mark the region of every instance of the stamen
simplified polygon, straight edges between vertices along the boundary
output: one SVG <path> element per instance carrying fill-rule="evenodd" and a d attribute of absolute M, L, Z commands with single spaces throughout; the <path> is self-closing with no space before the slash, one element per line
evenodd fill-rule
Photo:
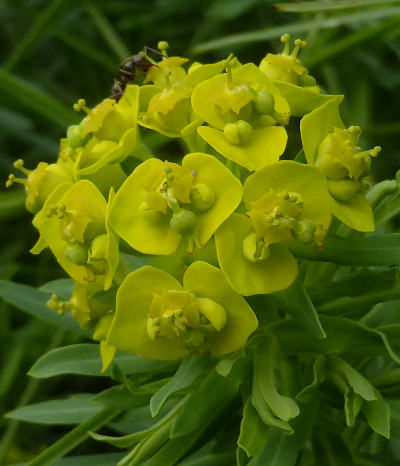
<path fill-rule="evenodd" d="M 358 126 L 351 126 L 346 130 L 350 133 L 356 135 L 361 135 L 361 128 Z"/>
<path fill-rule="evenodd" d="M 371 157 L 377 157 L 377 156 L 381 151 L 381 147 L 379 146 L 375 146 L 369 153 Z"/>
<path fill-rule="evenodd" d="M 88 115 L 91 113 L 91 109 L 87 107 L 85 99 L 79 99 L 77 103 L 75 103 L 73 107 L 75 111 L 79 112 L 82 110 L 84 110 Z"/>
<path fill-rule="evenodd" d="M 234 54 L 230 54 L 226 60 L 225 63 L 225 68 L 227 76 L 227 84 L 229 88 L 232 88 L 233 86 L 233 82 L 231 65 L 231 61 L 234 56 L 232 55 Z"/>
<path fill-rule="evenodd" d="M 15 169 L 16 169 L 20 171 L 26 175 L 28 176 L 32 171 L 33 170 L 29 170 L 24 167 L 24 161 L 21 159 L 19 159 L 15 161 L 13 165 Z"/>
<path fill-rule="evenodd" d="M 157 45 L 157 47 L 161 52 L 163 56 L 164 57 L 168 57 L 166 50 L 170 47 L 169 46 L 168 42 L 164 41 L 159 41 Z"/>
<path fill-rule="evenodd" d="M 307 42 L 299 39 L 296 39 L 294 43 L 295 43 L 295 46 L 290 56 L 293 58 L 297 58 L 299 52 L 301 48 L 303 48 L 307 46 Z"/>
<path fill-rule="evenodd" d="M 27 180 L 22 178 L 16 178 L 14 174 L 10 174 L 8 177 L 8 179 L 5 184 L 6 189 L 7 188 L 10 188 L 15 183 L 19 183 L 25 185 L 27 184 Z"/>
<path fill-rule="evenodd" d="M 282 51 L 282 55 L 289 55 L 290 49 L 290 35 L 288 34 L 283 34 L 280 39 L 281 43 L 285 44 L 284 45 L 284 50 Z"/>

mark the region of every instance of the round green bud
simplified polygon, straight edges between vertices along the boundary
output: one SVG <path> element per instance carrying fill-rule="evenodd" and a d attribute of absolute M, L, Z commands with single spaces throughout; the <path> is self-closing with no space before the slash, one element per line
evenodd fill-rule
<path fill-rule="evenodd" d="M 358 181 L 348 179 L 336 180 L 328 180 L 328 189 L 330 193 L 335 199 L 339 201 L 344 202 L 351 200 L 353 197 L 361 192 L 363 187 L 362 183 Z"/>
<path fill-rule="evenodd" d="M 253 129 L 251 125 L 247 122 L 243 120 L 240 120 L 234 123 L 227 123 L 224 128 L 224 134 L 227 140 L 233 144 L 237 145 L 246 142 L 249 138 Z"/>
<path fill-rule="evenodd" d="M 270 115 L 273 114 L 274 110 L 274 98 L 272 94 L 268 91 L 265 90 L 258 92 L 257 96 L 254 102 L 254 106 L 256 111 L 260 114 L 266 115 Z"/>
<path fill-rule="evenodd" d="M 313 243 L 314 237 L 316 230 L 316 226 L 313 221 L 308 219 L 304 219 L 293 223 L 292 227 L 292 231 L 295 238 L 299 241 L 305 244 Z"/>
<path fill-rule="evenodd" d="M 65 257 L 69 260 L 77 265 L 84 265 L 87 263 L 88 257 L 88 251 L 86 247 L 82 244 L 80 243 L 74 243 L 67 246 L 64 252 Z"/>
<path fill-rule="evenodd" d="M 204 212 L 210 209 L 215 203 L 215 192 L 204 183 L 200 183 L 193 186 L 190 193 L 190 199 L 191 207 L 197 212 Z"/>
<path fill-rule="evenodd" d="M 298 78 L 298 84 L 303 87 L 309 87 L 316 86 L 317 84 L 316 79 L 312 76 L 307 73 Z"/>
<path fill-rule="evenodd" d="M 270 254 L 270 250 L 268 246 L 266 246 L 263 239 L 257 239 L 257 236 L 255 232 L 248 235 L 243 241 L 243 254 L 249 261 L 254 263 L 262 261 L 268 258 Z"/>
<path fill-rule="evenodd" d="M 145 220 L 149 223 L 153 225 L 158 225 L 164 222 L 168 217 L 167 215 L 161 212 L 149 208 L 147 202 L 143 201 L 139 208 L 140 213 Z"/>
<path fill-rule="evenodd" d="M 72 125 L 68 127 L 67 132 L 67 138 L 69 146 L 74 149 L 79 147 L 83 145 L 83 140 L 82 135 L 83 129 L 84 128 L 79 125 Z"/>
<path fill-rule="evenodd" d="M 198 220 L 196 215 L 192 212 L 186 209 L 181 209 L 174 213 L 170 221 L 170 227 L 176 232 L 180 234 L 186 234 L 191 232 L 196 225 Z"/>
<path fill-rule="evenodd" d="M 104 259 L 105 258 L 107 254 L 108 238 L 107 234 L 101 234 L 94 238 L 91 245 L 91 259 L 98 260 Z"/>

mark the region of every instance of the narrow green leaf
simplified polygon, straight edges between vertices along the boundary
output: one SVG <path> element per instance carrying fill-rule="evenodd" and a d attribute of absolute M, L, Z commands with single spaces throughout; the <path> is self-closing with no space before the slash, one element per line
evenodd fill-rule
<path fill-rule="evenodd" d="M 325 238 L 321 251 L 301 244 L 298 242 L 290 242 L 289 246 L 292 251 L 297 257 L 313 261 L 326 261 L 344 265 L 376 266 L 393 265 L 400 265 L 400 233 L 393 233 L 389 234 L 368 234 L 364 236 L 359 236 L 351 238 L 345 238 L 330 234 Z"/>
<path fill-rule="evenodd" d="M 237 394 L 243 375 L 244 366 L 239 368 L 236 364 L 234 370 L 226 377 L 219 375 L 214 368 L 209 373 L 194 391 L 187 395 L 182 408 L 175 420 L 171 432 L 171 438 L 181 437 L 191 433 L 200 427 L 212 421 L 231 400 Z"/>
<path fill-rule="evenodd" d="M 253 406 L 250 399 L 248 399 L 245 405 L 242 419 L 240 427 L 240 434 L 238 440 L 238 445 L 246 452 L 248 457 L 256 456 L 262 452 L 267 438 L 268 428 L 262 420 Z"/>
<path fill-rule="evenodd" d="M 390 409 L 380 394 L 378 390 L 375 390 L 376 399 L 375 400 L 364 403 L 362 410 L 364 413 L 368 423 L 373 430 L 386 438 L 390 439 Z"/>
<path fill-rule="evenodd" d="M 222 453 L 207 453 L 200 457 L 190 459 L 191 457 L 185 459 L 179 463 L 179 466 L 208 466 L 235 465 L 235 459 L 234 452 L 226 452 Z"/>
<path fill-rule="evenodd" d="M 375 224 L 379 225 L 388 221 L 394 218 L 400 214 L 400 186 L 398 186 L 395 191 L 390 194 L 383 199 L 377 205 L 374 210 Z"/>
<path fill-rule="evenodd" d="M 352 390 L 348 390 L 348 391 L 344 393 L 344 398 L 345 402 L 344 406 L 346 421 L 346 425 L 349 427 L 355 426 L 354 425 L 357 417 L 359 413 L 363 403 L 363 399 Z"/>
<path fill-rule="evenodd" d="M 323 340 L 311 339 L 309 335 L 298 329 L 298 322 L 293 319 L 282 320 L 276 323 L 271 324 L 266 328 L 266 332 L 272 332 L 278 339 L 280 343 L 281 351 L 287 354 L 308 353 L 312 353 L 319 352 L 327 354 L 349 354 L 353 356 L 363 356 L 363 357 L 380 354 L 388 356 L 399 365 L 400 359 L 391 347 L 392 342 L 391 335 L 394 331 L 397 339 L 396 350 L 400 344 L 399 329 L 391 330 L 392 326 L 387 326 L 376 329 L 371 329 L 364 325 L 349 318 L 320 315 L 320 319 L 328 338 Z"/>
<path fill-rule="evenodd" d="M 101 454 L 81 455 L 77 456 L 73 456 L 57 459 L 51 466 L 114 466 L 122 459 L 125 454 L 123 453 L 103 453 Z M 27 466 L 27 463 L 21 464 L 12 465 L 15 466 Z"/>
<path fill-rule="evenodd" d="M 147 402 L 144 406 L 132 409 L 126 412 L 108 425 L 117 432 L 125 435 L 133 432 L 137 432 L 149 429 L 154 423 L 154 419 L 152 418 Z"/>
<path fill-rule="evenodd" d="M 366 27 L 354 32 L 340 41 L 335 41 L 331 44 L 309 54 L 304 56 L 303 63 L 308 68 L 312 68 L 322 63 L 335 58 L 356 47 L 361 47 L 367 42 L 372 41 L 377 38 L 382 39 L 382 35 L 388 36 L 391 33 L 397 31 L 400 23 L 400 18 L 394 18 L 377 25 Z"/>
<path fill-rule="evenodd" d="M 36 289 L 32 287 L 4 280 L 0 280 L 0 297 L 10 304 L 23 311 L 46 322 L 54 325 L 65 330 L 70 330 L 83 335 L 84 334 L 75 320 L 68 315 L 60 316 L 55 312 L 49 309 L 46 304 L 50 298 L 50 294 Z"/>
<path fill-rule="evenodd" d="M 283 308 L 287 312 L 294 318 L 295 318 L 302 327 L 313 336 L 318 339 L 326 338 L 326 335 L 322 327 L 314 306 L 301 280 L 298 277 L 291 286 L 285 290 L 275 293 L 274 296 L 279 306 Z"/>
<path fill-rule="evenodd" d="M 281 420 L 286 422 L 298 416 L 300 411 L 296 402 L 291 398 L 280 394 L 277 388 L 278 382 L 276 378 L 276 370 L 279 363 L 279 347 L 276 338 L 272 335 L 266 335 L 263 340 L 258 346 L 254 358 L 253 391 L 258 391 L 275 416 Z"/>
<path fill-rule="evenodd" d="M 179 390 L 186 388 L 191 385 L 203 370 L 206 364 L 206 359 L 196 355 L 192 355 L 183 359 L 177 371 L 170 381 L 154 394 L 150 401 L 150 409 L 153 417 L 157 415 L 169 397 L 174 393 Z"/>
<path fill-rule="evenodd" d="M 364 7 L 379 6 L 391 4 L 396 4 L 400 3 L 400 0 L 338 0 L 340 1 L 319 2 L 309 1 L 293 3 L 278 3 L 274 5 L 276 9 L 283 12 L 298 13 L 311 13 L 333 11 L 337 11 L 349 9 L 363 8 Z"/>
<path fill-rule="evenodd" d="M 101 453 L 103 454 L 87 455 L 68 457 L 57 460 L 53 464 L 53 466 L 113 466 L 119 462 L 123 458 L 124 454 L 122 453 Z"/>
<path fill-rule="evenodd" d="M 377 20 L 386 17 L 394 17 L 400 15 L 400 7 L 388 7 L 384 8 L 358 12 L 349 14 L 337 15 L 333 17 L 325 18 L 315 18 L 309 21 L 300 22 L 272 27 L 265 29 L 230 35 L 226 36 L 220 39 L 212 40 L 198 44 L 192 49 L 192 53 L 204 53 L 213 50 L 225 48 L 231 48 L 239 44 L 258 42 L 263 42 L 272 39 L 279 38 L 282 34 L 287 33 L 291 34 L 304 33 L 313 30 L 336 28 L 341 25 L 355 24 L 361 22 L 372 20 Z"/>
<path fill-rule="evenodd" d="M 342 297 L 317 307 L 320 313 L 336 315 L 342 315 L 351 314 L 363 309 L 367 310 L 376 304 L 400 299 L 400 287 L 398 284 L 394 289 L 377 292 L 367 293 L 365 295 L 354 297 Z"/>
<path fill-rule="evenodd" d="M 361 297 L 366 294 L 377 293 L 381 292 L 385 293 L 390 291 L 398 284 L 399 280 L 398 272 L 396 268 L 381 270 L 364 269 L 352 272 L 348 277 L 338 280 L 327 281 L 318 280 L 318 268 L 316 275 L 312 276 L 311 287 L 306 288 L 314 304 L 317 305 L 340 298 L 347 297 Z"/>
<path fill-rule="evenodd" d="M 55 460 L 63 456 L 80 444 L 89 436 L 88 431 L 96 431 L 120 413 L 117 411 L 112 411 L 108 409 L 104 409 L 94 416 L 85 422 L 82 423 L 45 450 L 29 463 L 29 466 L 46 466 L 54 464 Z"/>
<path fill-rule="evenodd" d="M 86 421 L 100 412 L 103 408 L 101 404 L 92 401 L 92 395 L 75 395 L 66 399 L 52 400 L 21 407 L 6 414 L 7 417 L 21 421 L 40 424 L 59 425 L 76 425 Z"/>
<path fill-rule="evenodd" d="M 72 123 L 78 122 L 80 118 L 77 113 L 67 107 L 63 103 L 48 95 L 38 88 L 33 86 L 31 83 L 12 75 L 4 69 L 0 69 L 0 90 L 4 92 L 25 108 L 33 111 L 54 123 L 64 128 Z"/>
<path fill-rule="evenodd" d="M 73 292 L 74 282 L 72 279 L 66 278 L 59 279 L 53 280 L 41 286 L 39 290 L 47 293 L 56 294 L 62 300 L 69 300 Z"/>
<path fill-rule="evenodd" d="M 312 379 L 310 383 L 304 387 L 302 389 L 296 396 L 296 399 L 304 403 L 310 401 L 311 397 L 312 397 L 313 393 L 320 383 L 322 383 L 325 379 L 325 369 L 326 357 L 322 354 L 318 354 L 315 358 L 312 365 Z"/>
<path fill-rule="evenodd" d="M 290 445 L 289 436 L 278 429 L 271 429 L 267 439 L 267 442 L 263 453 L 258 457 L 252 459 L 248 464 L 248 466 L 294 466 L 296 462 L 298 454 L 298 450 L 294 446 Z"/>
<path fill-rule="evenodd" d="M 99 345 L 95 344 L 76 344 L 55 349 L 41 357 L 32 367 L 29 372 L 30 375 L 37 378 L 46 378 L 64 374 L 78 374 L 92 376 L 109 376 L 111 368 L 104 373 L 101 373 L 102 364 L 99 352 Z M 121 352 L 118 352 L 114 361 L 125 374 L 136 374 L 164 370 L 171 367 L 171 364 L 161 361 L 154 361 L 142 357 Z"/>
<path fill-rule="evenodd" d="M 293 422 L 293 427 L 294 433 L 290 436 L 280 430 L 275 428 L 271 428 L 263 451 L 259 456 L 253 458 L 248 464 L 248 466 L 293 466 L 296 462 L 299 452 L 305 445 L 309 441 L 313 427 L 314 422 L 318 409 L 318 401 L 314 401 L 303 406 L 300 414 Z"/>
<path fill-rule="evenodd" d="M 49 4 L 36 14 L 35 18 L 30 28 L 17 45 L 17 46 L 13 48 L 11 53 L 5 64 L 5 69 L 9 71 L 13 70 L 28 51 L 33 48 L 34 44 L 38 42 L 43 36 L 51 31 L 51 27 L 55 20 L 56 15 L 59 14 L 66 1 L 67 0 L 54 0 Z"/>
<path fill-rule="evenodd" d="M 133 394 L 123 385 L 112 387 L 100 393 L 95 397 L 95 401 L 99 402 L 104 406 L 112 409 L 116 409 L 125 411 L 132 410 L 146 405 L 150 402 L 151 394 L 144 391 L 140 393 Z"/>

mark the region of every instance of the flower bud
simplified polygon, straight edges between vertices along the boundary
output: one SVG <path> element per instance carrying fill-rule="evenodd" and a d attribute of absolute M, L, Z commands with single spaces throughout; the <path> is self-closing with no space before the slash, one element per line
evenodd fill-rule
<path fill-rule="evenodd" d="M 210 209 L 215 203 L 215 192 L 204 183 L 200 183 L 193 186 L 190 193 L 190 200 L 191 206 L 195 211 L 200 212 L 204 212 Z"/>
<path fill-rule="evenodd" d="M 170 221 L 170 227 L 176 232 L 180 234 L 186 234 L 191 232 L 196 225 L 198 220 L 196 215 L 192 212 L 186 209 L 180 209 L 174 213 Z"/>
<path fill-rule="evenodd" d="M 336 200 L 344 202 L 351 200 L 355 195 L 359 194 L 362 190 L 363 186 L 361 182 L 348 179 L 334 180 L 328 180 L 328 189 L 330 193 Z"/>
<path fill-rule="evenodd" d="M 295 238 L 299 241 L 305 244 L 313 243 L 314 237 L 316 230 L 316 226 L 312 220 L 304 219 L 293 223 L 292 227 L 292 231 Z"/>
<path fill-rule="evenodd" d="M 257 239 L 257 236 L 255 232 L 248 235 L 243 241 L 243 254 L 249 261 L 254 263 L 259 262 L 268 258 L 270 254 L 270 250 L 268 246 L 266 246 L 263 239 Z"/>
<path fill-rule="evenodd" d="M 84 265 L 87 263 L 88 257 L 88 251 L 86 247 L 82 244 L 80 243 L 72 243 L 74 244 L 69 244 L 66 248 L 64 252 L 65 257 L 69 260 L 77 265 Z"/>
<path fill-rule="evenodd" d="M 259 114 L 268 115 L 269 115 L 273 114 L 274 110 L 274 98 L 272 94 L 268 91 L 267 90 L 263 90 L 263 91 L 258 92 L 257 96 L 254 102 L 254 106 L 256 110 Z"/>
<path fill-rule="evenodd" d="M 211 324 L 213 328 L 219 332 L 224 328 L 227 322 L 227 315 L 226 311 L 223 306 L 212 300 L 208 298 L 198 298 L 197 300 L 199 312 L 206 317 Z"/>
<path fill-rule="evenodd" d="M 253 128 L 249 123 L 243 120 L 240 120 L 234 123 L 227 123 L 224 128 L 224 134 L 227 140 L 233 144 L 242 144 L 248 140 Z"/>

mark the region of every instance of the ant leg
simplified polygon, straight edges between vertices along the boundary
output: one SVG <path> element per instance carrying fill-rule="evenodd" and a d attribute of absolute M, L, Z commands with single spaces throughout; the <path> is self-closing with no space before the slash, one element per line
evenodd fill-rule
<path fill-rule="evenodd" d="M 147 55 L 147 52 L 150 51 L 160 56 L 163 56 L 162 52 L 160 52 L 160 51 L 147 46 L 144 46 L 143 49 L 146 55 Z"/>
<path fill-rule="evenodd" d="M 132 72 L 127 71 L 120 68 L 119 71 L 120 74 L 131 79 L 134 79 L 134 73 Z"/>

